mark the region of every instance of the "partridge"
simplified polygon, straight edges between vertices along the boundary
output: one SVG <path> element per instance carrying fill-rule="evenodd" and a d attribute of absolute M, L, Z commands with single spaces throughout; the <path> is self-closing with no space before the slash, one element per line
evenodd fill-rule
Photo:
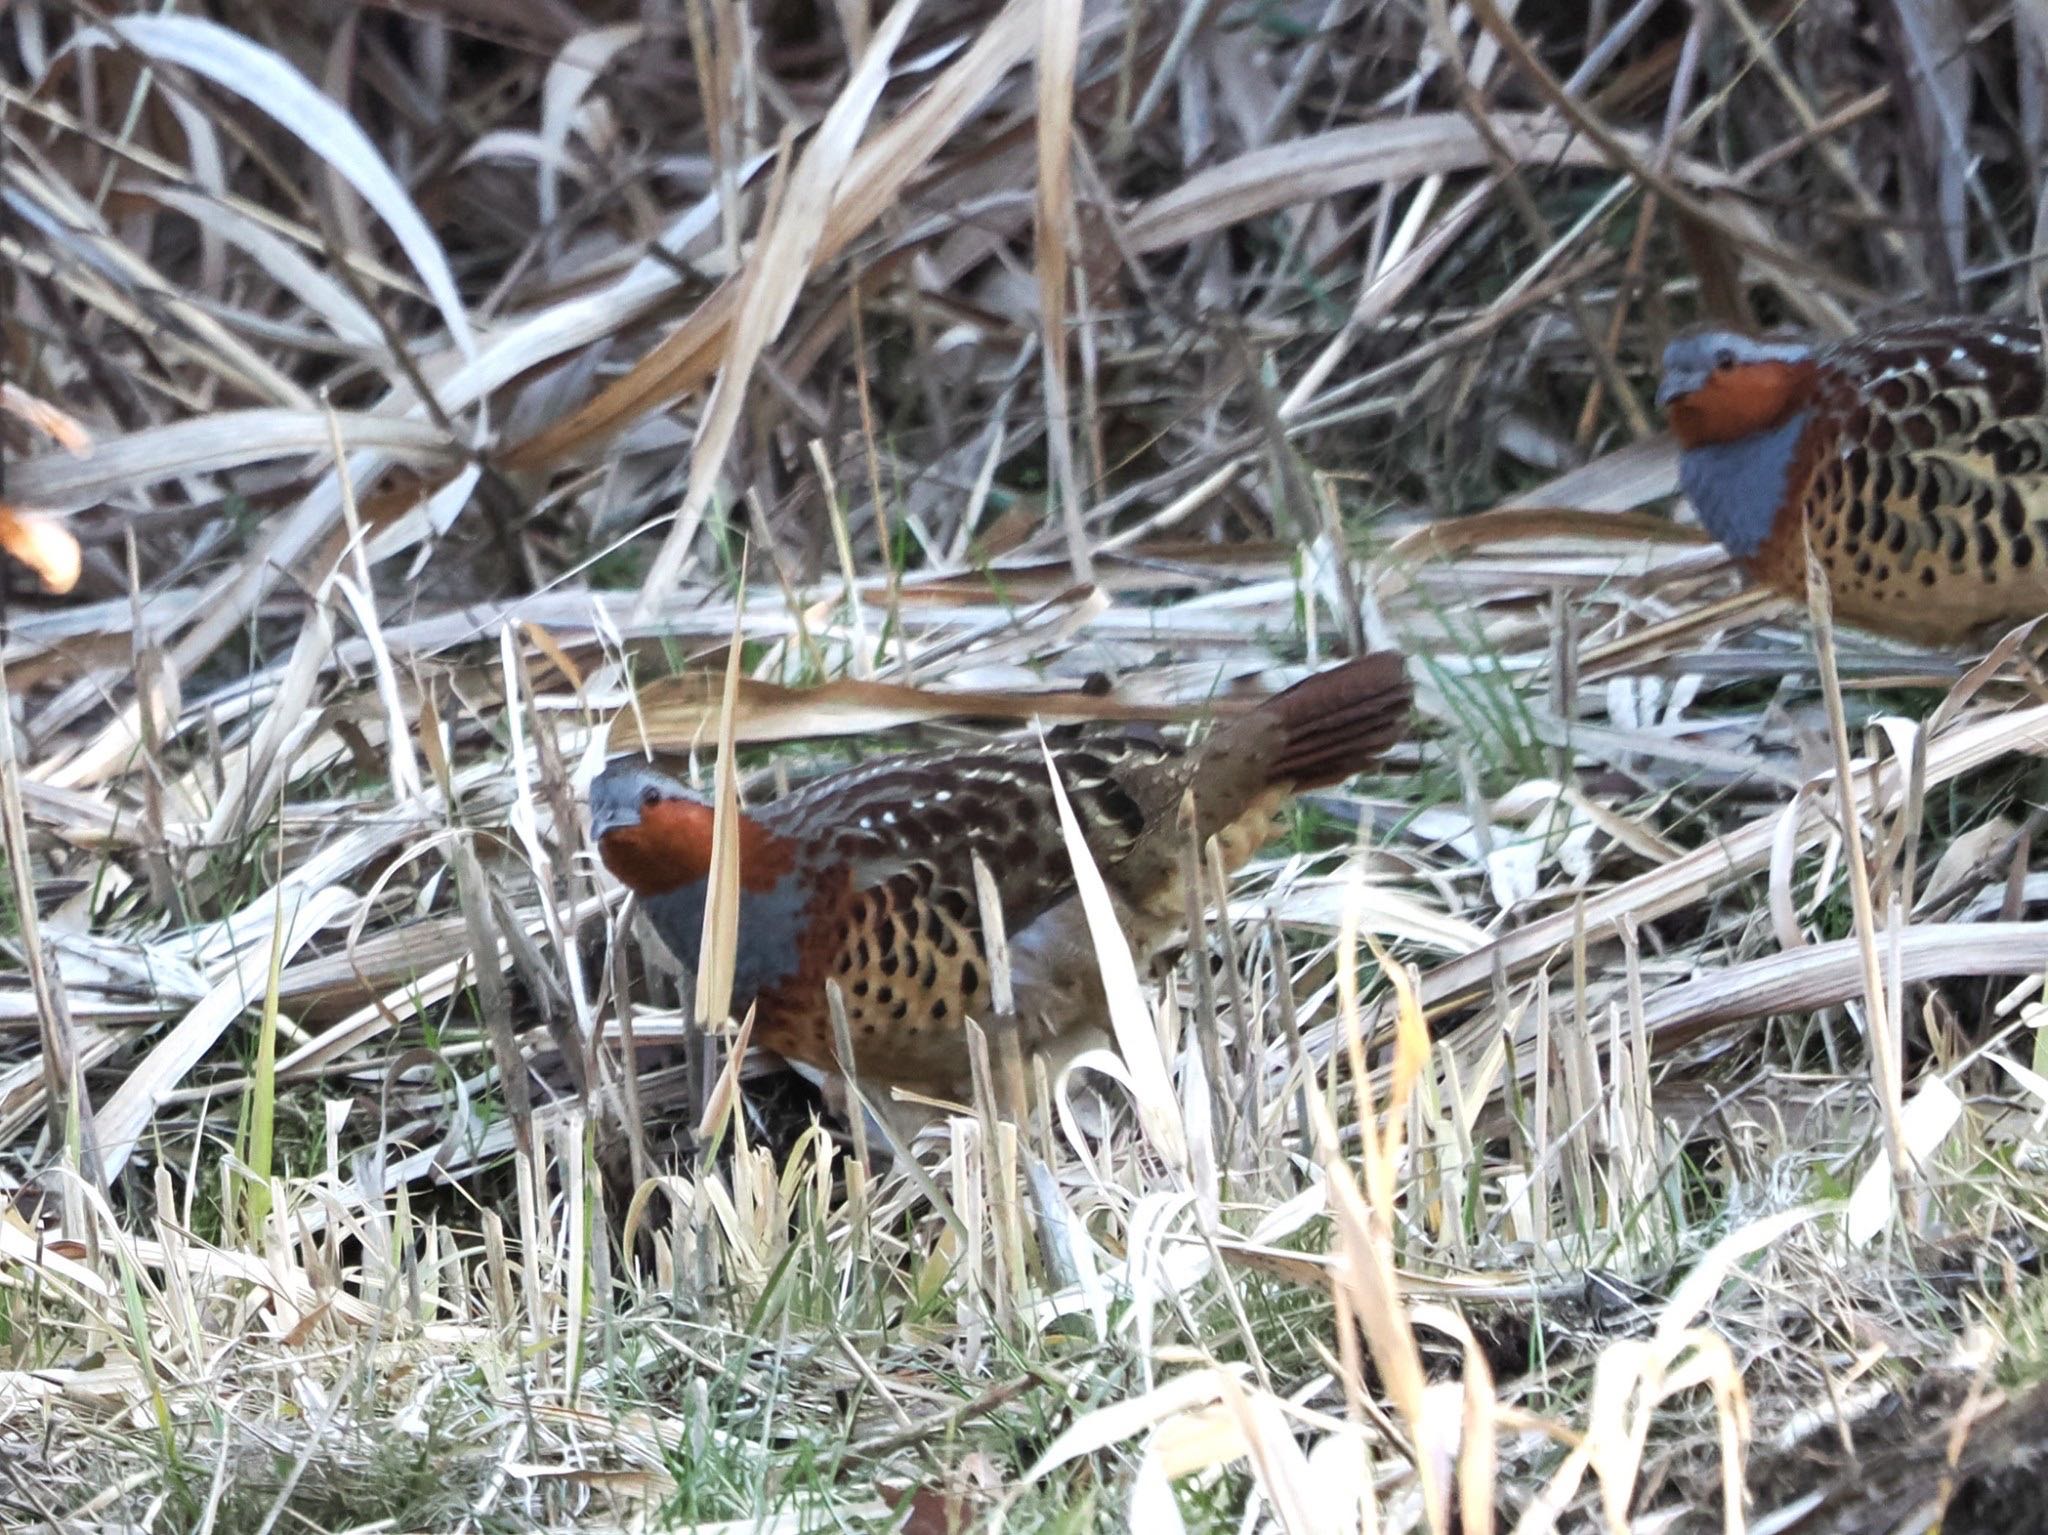
<path fill-rule="evenodd" d="M 1680 484 L 1704 524 L 1753 580 L 1803 601 L 1807 540 L 1825 569 L 1836 619 L 1872 632 L 1921 643 L 1961 644 L 2048 612 L 2048 379 L 2041 335 L 2027 324 L 1959 319 L 1900 325 L 1825 345 L 1759 340 L 1712 330 L 1683 335 L 1667 346 L 1658 400 L 1681 447 Z"/>
<path fill-rule="evenodd" d="M 739 818 L 740 901 L 732 1014 L 755 1010 L 753 1041 L 825 1075 L 839 1074 L 825 982 L 840 986 L 859 1079 L 966 1102 L 971 1082 L 964 1019 L 991 1019 L 991 976 L 972 864 L 977 853 L 992 875 L 1008 940 L 1016 1016 L 1026 1050 L 1059 1059 L 1061 1042 L 1099 1038 L 1107 1007 L 1039 742 L 1035 739 L 883 758 L 823 776 Z M 1171 944 L 1185 923 L 1183 796 L 1191 795 L 1196 833 L 1216 837 L 1226 869 L 1239 867 L 1278 830 L 1278 815 L 1296 792 L 1338 784 L 1380 756 L 1403 732 L 1411 695 L 1399 654 L 1379 651 L 1315 674 L 1214 728 L 1192 749 L 1141 727 L 1057 731 L 1047 744 L 1073 811 L 1139 963 Z M 666 947 L 685 965 L 696 964 L 708 886 L 713 808 L 637 758 L 611 761 L 588 791 L 593 837 L 605 866 L 636 895 Z"/>

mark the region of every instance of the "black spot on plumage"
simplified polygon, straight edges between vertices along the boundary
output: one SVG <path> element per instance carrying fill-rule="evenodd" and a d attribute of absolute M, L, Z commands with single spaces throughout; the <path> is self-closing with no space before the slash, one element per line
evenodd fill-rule
<path fill-rule="evenodd" d="M 1966 414 L 1961 400 L 1953 394 L 1939 394 L 1930 399 L 1926 408 L 1926 417 L 1933 431 L 1944 437 L 1952 437 L 1962 433 L 1966 424 Z"/>
<path fill-rule="evenodd" d="M 2007 485 L 2006 494 L 1997 497 L 1999 521 L 2004 532 L 2010 537 L 2017 537 L 2024 532 L 2027 522 L 2024 504 L 2014 488 Z M 1980 494 L 1988 504 L 1993 498 L 1993 492 L 1990 486 L 1984 486 Z M 1987 504 L 1984 515 L 1988 516 L 1991 508 Z"/>
<path fill-rule="evenodd" d="M 1105 777 L 1110 773 L 1110 765 L 1103 757 L 1091 751 L 1077 751 L 1059 758 L 1059 764 L 1063 780 L 1070 785 L 1077 780 L 1097 779 Z"/>
<path fill-rule="evenodd" d="M 1858 501 L 1851 504 L 1844 520 L 1847 538 L 1854 540 L 1861 536 L 1866 526 L 1867 510 L 1862 502 Z"/>
<path fill-rule="evenodd" d="M 1932 587 L 1936 580 L 1936 571 L 1932 565 L 1922 566 L 1920 574 L 1920 580 L 1923 587 Z"/>
<path fill-rule="evenodd" d="M 880 973 L 886 976 L 893 977 L 897 975 L 901 967 L 897 952 L 892 948 L 884 951 L 880 958 L 878 966 Z"/>
<path fill-rule="evenodd" d="M 907 1019 L 909 1008 L 908 1001 L 897 1003 L 891 1011 L 891 1020 L 900 1023 Z"/>
<path fill-rule="evenodd" d="M 922 989 L 929 990 L 935 986 L 937 979 L 937 970 L 935 960 L 928 960 L 919 977 L 919 984 Z"/>
<path fill-rule="evenodd" d="M 1926 414 L 1914 413 L 1899 418 L 1899 432 L 1909 447 L 1918 450 L 1925 450 L 1934 446 L 1937 440 L 1937 432 L 1933 422 Z"/>
<path fill-rule="evenodd" d="M 972 904 L 965 893 L 955 888 L 949 887 L 935 892 L 932 898 L 935 903 L 953 923 L 963 925 L 967 922 Z"/>
<path fill-rule="evenodd" d="M 927 905 L 924 915 L 923 931 L 926 942 L 936 945 L 943 941 L 945 930 L 944 921 L 935 907 Z"/>
<path fill-rule="evenodd" d="M 1896 435 L 1893 416 L 1879 416 L 1872 424 L 1864 439 L 1872 453 L 1879 455 L 1889 454 L 1895 445 Z"/>
<path fill-rule="evenodd" d="M 948 1002 L 943 997 L 934 1000 L 929 1014 L 934 1021 L 942 1021 L 947 1017 L 948 1009 Z"/>
<path fill-rule="evenodd" d="M 1944 497 L 1937 476 L 1930 474 L 1924 477 L 1917 500 L 1920 510 L 1924 513 L 1931 513 L 1948 503 Z"/>
<path fill-rule="evenodd" d="M 1858 555 L 1854 562 L 1855 573 L 1859 576 L 1868 576 L 1872 567 L 1871 557 L 1867 552 Z"/>
<path fill-rule="evenodd" d="M 1903 553 L 1910 539 L 1910 529 L 1906 520 L 1902 518 L 1890 519 L 1886 534 L 1885 545 L 1894 555 Z"/>
<path fill-rule="evenodd" d="M 981 983 L 980 973 L 975 963 L 970 960 L 963 963 L 961 970 L 961 988 L 964 995 L 972 996 L 977 993 Z"/>
<path fill-rule="evenodd" d="M 2030 568 L 2033 562 L 2035 548 L 2033 539 L 2027 533 L 2018 533 L 2012 539 L 2010 545 L 2010 556 L 2015 568 L 2022 569 Z"/>
<path fill-rule="evenodd" d="M 875 1000 L 878 1005 L 888 1005 L 893 1001 L 895 995 L 892 987 L 884 984 L 875 991 Z"/>
<path fill-rule="evenodd" d="M 2006 483 L 1999 487 L 1999 512 L 2001 524 L 2011 533 L 2015 535 L 2027 529 L 2030 523 L 2025 501 L 2016 486 Z"/>
<path fill-rule="evenodd" d="M 1115 824 L 1125 837 L 1134 840 L 1142 834 L 1145 826 L 1144 812 L 1135 799 L 1118 783 L 1112 781 L 1104 786 L 1098 797 L 1098 809 L 1104 817 Z"/>
<path fill-rule="evenodd" d="M 1976 556 L 1980 567 L 1988 577 L 1997 565 L 1999 541 L 1993 529 L 1986 525 L 1979 524 L 1975 530 Z"/>
<path fill-rule="evenodd" d="M 1880 407 L 1888 411 L 1897 411 L 1905 408 L 1909 398 L 1908 388 L 1901 377 L 1895 375 L 1880 380 L 1871 391 L 1872 396 Z"/>
<path fill-rule="evenodd" d="M 852 990 L 854 996 L 858 998 L 866 998 L 870 990 L 870 984 L 865 978 L 855 981 Z"/>

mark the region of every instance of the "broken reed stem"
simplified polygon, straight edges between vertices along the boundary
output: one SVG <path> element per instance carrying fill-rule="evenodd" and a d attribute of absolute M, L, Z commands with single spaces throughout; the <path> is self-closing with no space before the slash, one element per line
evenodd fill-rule
<path fill-rule="evenodd" d="M 1211 1130 L 1227 1166 L 1235 1133 L 1235 1114 L 1222 1047 L 1215 986 L 1210 971 L 1203 859 L 1192 793 L 1184 793 L 1179 811 L 1182 834 L 1180 855 L 1187 940 L 1184 953 L 1194 976 L 1196 1006 L 1192 1022 L 1210 1086 Z"/>
<path fill-rule="evenodd" d="M 1853 913 L 1864 975 L 1867 1033 L 1869 1038 L 1874 1089 L 1879 1100 L 1887 1154 L 1892 1171 L 1894 1195 L 1911 1220 L 1911 1203 L 1905 1198 L 1913 1172 L 1903 1135 L 1900 1066 L 1876 939 L 1877 925 L 1854 788 L 1852 763 L 1831 623 L 1831 597 L 1825 570 L 1808 542 L 1806 553 L 1808 603 L 1834 761 L 1838 811 L 1845 850 Z"/>
<path fill-rule="evenodd" d="M 857 1244 L 865 1245 L 865 1194 L 872 1180 L 872 1167 L 865 1112 L 852 1091 L 852 1084 L 857 1080 L 854 1048 L 844 994 L 837 980 L 828 977 L 825 983 L 827 1006 L 834 1037 L 834 1045 L 840 1070 L 849 1086 L 849 1121 L 855 1156 L 855 1177 L 849 1179 L 848 1192 L 849 1217 Z"/>

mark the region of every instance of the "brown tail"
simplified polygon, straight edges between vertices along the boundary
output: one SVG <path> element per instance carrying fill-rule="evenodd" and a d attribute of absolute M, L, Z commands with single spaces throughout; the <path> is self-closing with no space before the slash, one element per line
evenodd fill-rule
<path fill-rule="evenodd" d="M 1341 782 L 1377 759 L 1406 732 L 1412 697 L 1401 653 L 1380 650 L 1312 675 L 1270 698 L 1242 720 L 1240 727 L 1256 731 L 1267 782 L 1311 790 Z"/>

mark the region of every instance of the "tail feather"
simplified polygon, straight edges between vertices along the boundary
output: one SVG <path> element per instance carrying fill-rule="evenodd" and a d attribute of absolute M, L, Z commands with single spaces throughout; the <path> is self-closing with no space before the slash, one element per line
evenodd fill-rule
<path fill-rule="evenodd" d="M 1364 769 L 1388 750 L 1406 731 L 1412 696 L 1401 653 L 1380 650 L 1310 676 L 1266 700 L 1244 722 L 1259 731 L 1268 782 L 1309 790 L 1334 785 Z"/>

